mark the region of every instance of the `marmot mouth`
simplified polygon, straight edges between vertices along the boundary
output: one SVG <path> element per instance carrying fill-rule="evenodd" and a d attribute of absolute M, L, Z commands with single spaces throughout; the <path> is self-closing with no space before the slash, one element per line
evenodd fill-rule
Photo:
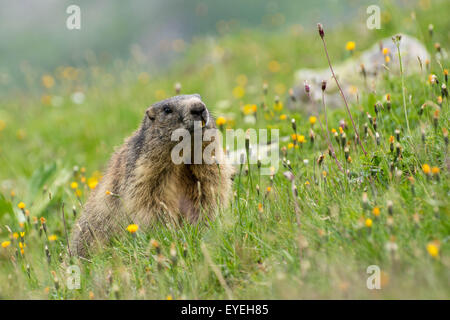
<path fill-rule="evenodd" d="M 204 121 L 200 121 L 202 122 L 198 125 L 192 123 L 186 126 L 186 129 L 191 133 L 193 133 L 197 131 L 201 131 L 203 132 L 208 129 L 209 129 Z"/>

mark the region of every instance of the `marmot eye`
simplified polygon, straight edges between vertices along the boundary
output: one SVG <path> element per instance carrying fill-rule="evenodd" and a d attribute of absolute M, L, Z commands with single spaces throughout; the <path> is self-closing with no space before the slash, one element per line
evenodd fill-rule
<path fill-rule="evenodd" d="M 172 113 L 172 109 L 169 107 L 165 106 L 163 109 L 163 111 L 167 114 L 168 114 Z"/>

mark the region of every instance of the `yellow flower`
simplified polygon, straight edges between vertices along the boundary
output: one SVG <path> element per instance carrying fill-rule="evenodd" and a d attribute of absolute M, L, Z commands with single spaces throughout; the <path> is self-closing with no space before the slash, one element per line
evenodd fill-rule
<path fill-rule="evenodd" d="M 237 99 L 238 99 L 242 98 L 245 94 L 245 89 L 243 88 L 244 87 L 238 86 L 234 88 L 232 92 L 233 96 Z"/>
<path fill-rule="evenodd" d="M 136 224 L 131 224 L 129 225 L 128 225 L 126 229 L 129 233 L 133 234 L 137 232 L 139 228 L 140 227 Z"/>
<path fill-rule="evenodd" d="M 293 143 L 289 143 L 288 145 L 288 149 L 292 149 L 294 146 L 294 144 Z"/>
<path fill-rule="evenodd" d="M 95 177 L 90 177 L 88 180 L 88 187 L 91 189 L 95 189 L 98 184 L 98 179 Z"/>
<path fill-rule="evenodd" d="M 280 71 L 280 63 L 275 60 L 271 60 L 273 61 L 270 61 L 268 67 L 271 72 L 275 73 L 279 71 Z"/>
<path fill-rule="evenodd" d="M 53 87 L 54 83 L 55 83 L 54 78 L 50 75 L 44 75 L 42 78 L 42 83 L 44 86 L 45 87 L 49 89 L 49 88 Z"/>
<path fill-rule="evenodd" d="M 79 189 L 77 189 L 76 188 L 75 193 L 77 197 L 81 197 L 82 193 L 83 192 Z"/>
<path fill-rule="evenodd" d="M 150 244 L 153 248 L 158 248 L 159 246 L 159 244 L 157 240 L 153 239 L 151 239 Z"/>
<path fill-rule="evenodd" d="M 332 128 L 331 131 L 333 134 L 336 133 L 336 129 Z"/>
<path fill-rule="evenodd" d="M 305 185 L 310 185 L 309 181 L 307 181 L 306 180 Z"/>
<path fill-rule="evenodd" d="M 267 189 L 266 189 L 268 193 L 271 192 L 272 188 L 269 186 L 268 185 Z"/>
<path fill-rule="evenodd" d="M 78 183 L 76 182 L 72 182 L 70 185 L 71 188 L 73 189 L 77 189 L 78 187 Z"/>
<path fill-rule="evenodd" d="M 41 217 L 40 220 L 41 224 L 45 224 L 46 223 L 46 219 L 43 217 Z"/>
<path fill-rule="evenodd" d="M 349 51 L 353 51 L 355 49 L 355 45 L 356 46 L 354 41 L 350 41 L 346 43 L 346 50 Z"/>
<path fill-rule="evenodd" d="M 21 140 L 25 139 L 25 138 L 27 134 L 25 130 L 23 129 L 19 129 L 16 134 L 18 139 Z"/>
<path fill-rule="evenodd" d="M 108 195 L 112 195 L 111 191 L 107 190 L 106 190 L 105 194 Z"/>
<path fill-rule="evenodd" d="M 422 169 L 424 173 L 428 175 L 429 174 L 430 174 L 431 169 L 429 165 L 427 164 L 423 164 Z"/>
<path fill-rule="evenodd" d="M 440 169 L 437 167 L 433 167 L 432 166 L 431 171 L 433 175 L 438 175 L 440 173 Z"/>
<path fill-rule="evenodd" d="M 173 299 L 172 295 L 168 295 L 166 298 L 166 300 L 173 300 Z"/>
<path fill-rule="evenodd" d="M 373 211 L 374 216 L 378 217 L 380 215 L 380 211 L 379 207 L 374 207 L 372 213 Z"/>
<path fill-rule="evenodd" d="M 368 218 L 365 220 L 365 226 L 369 228 L 373 227 L 372 226 L 372 222 L 373 223 L 372 219 Z"/>
<path fill-rule="evenodd" d="M 297 139 L 297 135 L 295 134 L 291 134 L 291 136 L 292 140 L 296 140 Z"/>
<path fill-rule="evenodd" d="M 325 179 L 327 175 L 327 172 L 326 171 L 322 171 L 322 174 Z"/>
<path fill-rule="evenodd" d="M 9 241 L 3 241 L 1 244 L 2 248 L 8 248 L 6 247 L 10 246 L 11 242 Z"/>
<path fill-rule="evenodd" d="M 317 119 L 315 116 L 310 116 L 309 119 L 310 124 L 313 125 L 316 123 Z"/>
<path fill-rule="evenodd" d="M 248 115 L 256 112 L 257 111 L 257 107 L 256 104 L 248 104 L 244 105 L 243 109 L 243 113 L 246 115 Z"/>
<path fill-rule="evenodd" d="M 18 208 L 23 210 L 26 206 L 24 202 L 21 202 L 18 204 Z"/>
<path fill-rule="evenodd" d="M 275 101 L 274 110 L 277 111 L 282 111 L 284 106 L 283 107 L 283 103 L 281 101 L 277 101 L 276 103 Z"/>
<path fill-rule="evenodd" d="M 219 126 L 223 126 L 226 122 L 226 119 L 223 117 L 218 117 L 216 120 L 216 124 Z"/>
<path fill-rule="evenodd" d="M 263 205 L 260 203 L 258 203 L 258 212 L 262 213 L 263 211 Z"/>
<path fill-rule="evenodd" d="M 48 238 L 49 241 L 56 241 L 58 237 L 56 236 L 58 235 L 50 235 Z"/>
<path fill-rule="evenodd" d="M 427 247 L 426 248 L 430 256 L 434 258 L 437 258 L 439 254 L 439 248 L 435 243 L 431 242 L 427 245 Z"/>
<path fill-rule="evenodd" d="M 303 135 L 298 135 L 297 137 L 297 141 L 300 143 L 305 143 L 306 139 L 305 141 L 305 136 Z"/>
<path fill-rule="evenodd" d="M 389 138 L 389 143 L 391 143 L 391 145 L 394 141 L 394 136 L 391 135 Z"/>
<path fill-rule="evenodd" d="M 389 54 L 389 48 L 383 48 L 382 51 L 383 55 L 387 56 L 385 55 Z"/>
<path fill-rule="evenodd" d="M 385 62 L 388 63 L 389 63 L 391 59 L 390 58 L 387 54 L 385 57 Z"/>
<path fill-rule="evenodd" d="M 286 120 L 287 118 L 288 117 L 284 114 L 280 115 L 279 119 L 282 120 Z"/>
<path fill-rule="evenodd" d="M 19 234 L 16 232 L 13 233 L 13 238 L 16 239 L 20 238 L 19 237 Z"/>
<path fill-rule="evenodd" d="M 350 85 L 349 92 L 350 94 L 355 95 L 358 93 L 358 88 L 356 86 L 352 85 L 351 87 Z"/>

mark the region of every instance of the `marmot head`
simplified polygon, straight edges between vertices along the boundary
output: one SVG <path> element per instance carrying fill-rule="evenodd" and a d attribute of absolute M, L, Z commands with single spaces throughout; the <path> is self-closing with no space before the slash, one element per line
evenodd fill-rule
<path fill-rule="evenodd" d="M 214 128 L 214 121 L 199 94 L 192 94 L 190 95 L 181 95 L 172 97 L 153 104 L 146 111 L 146 119 L 144 119 L 144 124 L 148 124 L 149 128 L 161 129 L 170 136 L 171 133 L 177 129 L 183 128 L 191 132 L 194 130 L 194 124 L 196 121 L 199 127 L 208 128 Z"/>

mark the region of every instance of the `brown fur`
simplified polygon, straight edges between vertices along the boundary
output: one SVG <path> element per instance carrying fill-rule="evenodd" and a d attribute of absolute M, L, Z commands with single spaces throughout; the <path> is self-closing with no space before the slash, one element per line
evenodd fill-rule
<path fill-rule="evenodd" d="M 192 129 L 194 120 L 207 117 L 209 121 L 207 127 L 214 128 L 214 121 L 207 110 L 200 114 L 194 114 L 192 110 L 204 106 L 199 95 L 184 95 L 170 98 L 157 103 L 148 108 L 140 127 L 113 155 L 104 176 L 89 198 L 79 219 L 74 226 L 72 234 L 72 251 L 81 256 L 86 256 L 94 241 L 103 246 L 114 235 L 125 229 L 129 223 L 139 224 L 140 230 L 148 228 L 157 217 L 172 221 L 179 221 L 181 217 L 190 222 L 196 222 L 202 214 L 211 218 L 220 204 L 221 209 L 228 205 L 231 185 L 232 166 L 226 163 L 220 146 L 221 153 L 214 155 L 222 164 L 185 164 L 175 165 L 171 160 L 171 151 L 176 142 L 170 140 L 173 131 L 178 128 Z M 172 113 L 167 114 L 164 109 L 169 107 Z M 221 143 L 219 140 L 210 143 Z"/>

